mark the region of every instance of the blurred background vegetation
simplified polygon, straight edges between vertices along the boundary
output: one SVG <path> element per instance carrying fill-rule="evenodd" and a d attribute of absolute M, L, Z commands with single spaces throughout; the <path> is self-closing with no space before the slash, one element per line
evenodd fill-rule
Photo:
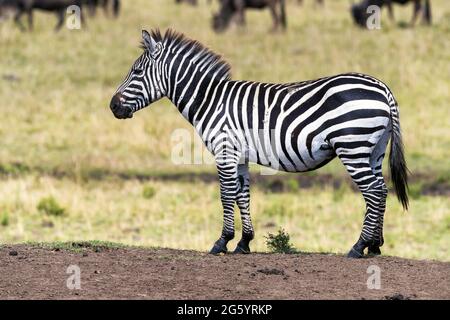
<path fill-rule="evenodd" d="M 248 12 L 246 28 L 233 28 L 222 34 L 215 34 L 211 28 L 211 17 L 218 7 L 200 0 L 200 6 L 179 5 L 167 0 L 124 0 L 121 16 L 117 20 L 108 18 L 101 13 L 80 30 L 52 31 L 56 21 L 52 15 L 41 13 L 35 15 L 35 31 L 22 34 L 11 21 L 0 23 L 0 227 L 0 243 L 13 243 L 32 241 L 105 240 L 138 245 L 207 250 L 220 234 L 222 219 L 218 185 L 213 165 L 174 165 L 171 159 L 171 134 L 176 129 L 190 127 L 168 100 L 163 100 L 140 112 L 131 121 L 117 121 L 108 108 L 110 98 L 140 52 L 139 45 L 141 29 L 172 27 L 201 42 L 224 56 L 232 66 L 233 78 L 272 82 L 292 82 L 352 71 L 370 74 L 388 83 L 399 102 L 408 162 L 412 173 L 411 210 L 405 214 L 392 192 L 387 203 L 384 254 L 427 259 L 450 260 L 450 135 L 449 131 L 450 39 L 450 1 L 432 0 L 434 21 L 432 26 L 404 27 L 411 17 L 412 7 L 395 7 L 397 23 L 391 22 L 383 11 L 382 30 L 367 31 L 353 25 L 349 11 L 349 0 L 326 1 L 323 8 L 314 6 L 312 0 L 299 7 L 295 1 L 288 1 L 288 30 L 284 33 L 269 33 L 272 24 L 268 10 Z M 363 219 L 364 203 L 359 193 L 355 192 L 341 163 L 334 161 L 318 171 L 301 175 L 284 174 L 267 181 L 260 179 L 252 185 L 251 210 L 257 233 L 252 249 L 267 251 L 263 236 L 282 227 L 288 232 L 295 247 L 303 251 L 346 252 L 357 239 Z M 256 177 L 259 168 L 252 168 Z"/>

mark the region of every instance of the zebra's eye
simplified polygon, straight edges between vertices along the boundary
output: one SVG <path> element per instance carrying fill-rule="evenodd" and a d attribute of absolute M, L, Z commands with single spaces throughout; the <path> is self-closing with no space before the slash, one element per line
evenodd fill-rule
<path fill-rule="evenodd" d="M 140 68 L 135 68 L 134 71 L 134 73 L 141 74 L 144 72 L 144 69 Z"/>

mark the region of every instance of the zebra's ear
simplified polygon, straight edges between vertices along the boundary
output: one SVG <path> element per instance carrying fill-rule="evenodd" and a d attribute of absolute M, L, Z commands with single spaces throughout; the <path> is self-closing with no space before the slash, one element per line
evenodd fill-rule
<path fill-rule="evenodd" d="M 162 44 L 154 39 L 153 38 L 150 34 L 150 33 L 145 30 L 142 31 L 143 44 L 145 48 L 155 60 L 158 57 L 161 52 L 162 48 Z"/>

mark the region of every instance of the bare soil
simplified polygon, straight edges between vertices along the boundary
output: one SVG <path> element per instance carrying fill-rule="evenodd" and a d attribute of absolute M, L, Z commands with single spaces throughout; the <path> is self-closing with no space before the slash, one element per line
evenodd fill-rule
<path fill-rule="evenodd" d="M 446 299 L 450 299 L 450 263 L 431 261 L 419 261 L 390 257 L 367 258 L 359 260 L 348 259 L 342 256 L 325 254 L 262 254 L 213 256 L 205 253 L 164 249 L 86 247 L 78 251 L 42 248 L 37 246 L 18 245 L 0 247 L 0 299 Z M 73 264 L 80 267 L 81 290 L 69 290 L 66 281 L 72 274 L 67 274 L 67 268 Z M 367 289 L 368 267 L 377 265 L 381 271 L 381 289 Z"/>

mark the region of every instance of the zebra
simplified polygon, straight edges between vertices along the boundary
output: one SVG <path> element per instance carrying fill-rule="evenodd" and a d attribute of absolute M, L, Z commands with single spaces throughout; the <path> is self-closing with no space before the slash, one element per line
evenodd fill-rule
<path fill-rule="evenodd" d="M 134 63 L 128 74 L 111 99 L 110 108 L 117 119 L 129 119 L 139 110 L 164 97 L 168 98 L 194 127 L 214 157 L 218 173 L 223 214 L 223 226 L 221 235 L 210 251 L 211 255 L 227 253 L 227 243 L 234 238 L 234 204 L 239 207 L 242 223 L 242 236 L 233 253 L 250 254 L 250 241 L 255 237 L 250 214 L 250 192 L 249 163 L 254 163 L 288 172 L 305 172 L 320 168 L 336 157 L 340 159 L 362 194 L 366 204 L 366 211 L 360 237 L 347 256 L 351 258 L 362 258 L 367 247 L 369 255 L 381 254 L 380 248 L 383 244 L 383 222 L 388 190 L 382 176 L 382 165 L 388 143 L 391 139 L 389 163 L 393 184 L 404 211 L 408 209 L 407 179 L 408 175 L 400 126 L 398 105 L 390 89 L 382 82 L 373 77 L 357 73 L 348 73 L 302 82 L 281 84 L 231 80 L 231 66 L 218 55 L 201 44 L 172 29 L 168 29 L 163 36 L 158 28 L 150 31 L 142 31 L 142 54 Z"/>

